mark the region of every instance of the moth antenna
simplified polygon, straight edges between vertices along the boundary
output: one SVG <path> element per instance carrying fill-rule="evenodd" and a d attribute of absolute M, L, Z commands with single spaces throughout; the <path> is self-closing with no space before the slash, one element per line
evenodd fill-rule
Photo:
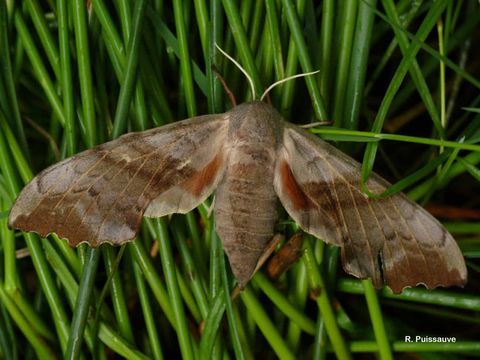
<path fill-rule="evenodd" d="M 256 96 L 254 84 L 252 79 L 243 67 L 234 59 L 224 51 L 215 43 L 215 47 L 228 59 L 235 64 L 246 77 L 249 82 L 251 89 L 253 101 L 254 100 L 256 99 Z"/>
<path fill-rule="evenodd" d="M 225 80 L 219 72 L 215 65 L 212 65 L 212 72 L 216 75 L 218 79 L 221 83 L 224 89 L 232 104 L 232 107 L 236 107 L 237 105 L 237 103 L 235 97 L 233 93 L 227 85 Z"/>
<path fill-rule="evenodd" d="M 267 88 L 262 95 L 260 99 L 261 102 L 267 94 L 276 86 L 288 81 L 296 78 L 309 76 L 317 73 L 321 70 L 319 70 L 311 72 L 305 73 L 304 73 L 291 76 L 288 77 L 280 80 L 274 83 Z"/>

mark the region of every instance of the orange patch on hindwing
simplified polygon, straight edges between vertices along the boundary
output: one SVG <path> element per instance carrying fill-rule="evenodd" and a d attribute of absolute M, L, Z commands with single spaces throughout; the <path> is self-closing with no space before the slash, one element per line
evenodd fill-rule
<path fill-rule="evenodd" d="M 298 210 L 298 209 L 307 210 L 315 207 L 314 203 L 310 199 L 302 190 L 298 184 L 292 172 L 288 163 L 283 159 L 280 165 L 281 182 L 282 180 L 283 190 L 291 201 L 294 208 Z"/>
<path fill-rule="evenodd" d="M 182 186 L 185 190 L 196 197 L 200 196 L 205 188 L 211 185 L 215 178 L 220 167 L 223 163 L 224 159 L 221 153 L 218 153 L 208 164 L 201 169 L 195 172 L 190 179 L 184 182 Z"/>

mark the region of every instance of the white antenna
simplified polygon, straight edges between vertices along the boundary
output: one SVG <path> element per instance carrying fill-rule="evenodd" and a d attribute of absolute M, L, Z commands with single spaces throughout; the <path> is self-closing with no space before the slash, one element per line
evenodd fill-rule
<path fill-rule="evenodd" d="M 215 43 L 216 48 L 226 57 L 236 65 L 242 72 L 246 77 L 248 80 L 250 84 L 252 95 L 253 100 L 255 100 L 256 96 L 255 89 L 253 81 L 249 75 L 243 67 L 234 59 L 224 51 Z"/>
<path fill-rule="evenodd" d="M 301 74 L 293 75 L 278 81 L 274 83 L 267 88 L 262 95 L 260 99 L 261 102 L 264 98 L 269 92 L 271 90 L 276 86 L 293 79 L 301 77 L 305 77 L 308 76 L 313 75 L 319 72 L 319 70 L 311 72 Z"/>

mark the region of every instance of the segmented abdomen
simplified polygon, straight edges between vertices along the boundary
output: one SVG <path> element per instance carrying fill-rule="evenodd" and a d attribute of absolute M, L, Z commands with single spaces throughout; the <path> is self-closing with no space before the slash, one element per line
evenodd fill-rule
<path fill-rule="evenodd" d="M 266 245 L 271 239 L 273 235 L 274 225 L 277 218 L 277 199 L 273 186 L 274 156 L 264 148 L 249 147 L 232 149 L 230 160 L 225 176 L 216 191 L 215 206 L 216 230 L 222 240 L 223 246 L 228 256 L 233 271 L 241 287 L 250 280 L 259 258 L 263 254 Z"/>

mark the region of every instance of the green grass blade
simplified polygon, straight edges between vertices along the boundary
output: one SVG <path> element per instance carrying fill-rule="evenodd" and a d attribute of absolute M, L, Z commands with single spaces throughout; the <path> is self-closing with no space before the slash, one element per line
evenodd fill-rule
<path fill-rule="evenodd" d="M 321 71 L 319 80 L 320 84 L 321 94 L 325 100 L 327 108 L 331 101 L 330 96 L 332 66 L 332 44 L 335 40 L 334 27 L 334 0 L 324 0 L 322 6 L 322 13 L 320 39 L 320 69 Z M 330 118 L 326 118 L 327 121 Z"/>
<path fill-rule="evenodd" d="M 16 29 L 31 63 L 33 68 L 36 73 L 38 80 L 44 91 L 52 107 L 53 111 L 58 118 L 61 124 L 65 124 L 65 118 L 62 104 L 56 93 L 53 83 L 48 74 L 48 72 L 41 58 L 22 16 L 19 11 L 16 11 L 14 20 Z"/>
<path fill-rule="evenodd" d="M 313 335 L 315 332 L 315 326 L 314 322 L 297 309 L 284 297 L 278 289 L 273 286 L 262 273 L 257 273 L 253 279 L 253 283 L 259 287 L 269 298 L 276 306 L 280 310 L 294 322 L 304 331 L 309 334 Z"/>
<path fill-rule="evenodd" d="M 352 41 L 353 46 L 351 50 L 351 54 L 345 98 L 344 103 L 338 105 L 343 108 L 343 114 L 342 118 L 343 126 L 348 129 L 357 129 L 360 115 L 360 108 L 364 97 L 362 90 L 364 87 L 367 70 L 368 58 L 370 51 L 370 44 L 372 33 L 374 18 L 374 14 L 371 8 L 376 6 L 377 0 L 371 0 L 367 2 L 361 1 L 358 6 L 357 15 L 357 20 Z M 338 121 L 334 116 L 335 122 Z"/>
<path fill-rule="evenodd" d="M 257 325 L 265 337 L 272 347 L 273 350 L 280 359 L 294 359 L 295 357 L 288 347 L 286 343 L 257 299 L 254 295 L 250 287 L 247 287 L 241 292 L 240 297 L 247 308 L 254 318 Z"/>
<path fill-rule="evenodd" d="M 443 306 L 476 311 L 479 311 L 480 307 L 480 296 L 476 295 L 459 295 L 451 291 L 443 290 L 437 290 L 433 292 L 423 288 L 405 288 L 402 293 L 397 295 L 393 294 L 390 289 L 384 288 L 381 293 L 381 295 L 387 298 L 394 298 L 398 300 L 410 301 L 433 304 Z M 339 291 L 357 294 L 363 294 L 364 290 L 361 282 L 351 279 L 340 279 L 338 286 Z"/>
<path fill-rule="evenodd" d="M 133 347 L 127 342 L 123 339 L 106 324 L 101 324 L 100 326 L 99 335 L 100 339 L 111 349 L 123 357 L 127 359 L 138 360 L 146 360 L 150 359 L 150 358 Z"/>
<path fill-rule="evenodd" d="M 207 359 L 211 357 L 215 344 L 216 337 L 217 337 L 221 328 L 220 323 L 223 317 L 225 312 L 225 308 L 224 293 L 222 289 L 212 303 L 205 321 L 204 329 L 202 335 L 199 348 L 200 358 Z"/>
<path fill-rule="evenodd" d="M 159 236 L 160 251 L 162 262 L 162 266 L 165 276 L 169 295 L 172 301 L 172 309 L 174 314 L 180 348 L 183 358 L 187 360 L 195 359 L 192 345 L 186 320 L 184 306 L 181 297 L 171 249 L 170 242 L 169 244 L 170 239 L 167 232 L 166 223 L 162 220 L 156 221 L 156 226 Z"/>
<path fill-rule="evenodd" d="M 132 327 L 128 313 L 127 302 L 125 298 L 122 282 L 116 266 L 116 258 L 117 258 L 115 250 L 111 246 L 103 248 L 104 261 L 107 272 L 109 276 L 111 297 L 117 325 L 120 333 L 123 338 L 133 344 L 134 344 L 134 337 Z"/>
<path fill-rule="evenodd" d="M 389 86 L 383 99 L 372 127 L 372 132 L 379 132 L 388 113 L 388 110 L 415 56 L 420 49 L 420 45 L 417 43 L 413 43 L 409 48 L 401 62 Z M 419 41 L 424 41 L 427 36 L 435 24 L 433 19 L 437 19 L 444 10 L 446 5 L 446 2 L 439 1 L 433 5 L 429 11 L 429 14 L 425 17 L 425 21 L 421 25 L 416 35 Z M 378 144 L 372 143 L 368 143 L 365 152 L 364 159 L 362 165 L 362 182 L 365 182 L 373 167 L 373 164 Z M 361 187 L 365 187 L 363 183 Z"/>
<path fill-rule="evenodd" d="M 263 89 L 251 49 L 248 42 L 246 32 L 241 20 L 237 6 L 233 0 L 223 0 L 223 4 L 232 33 L 237 47 L 241 62 L 244 64 L 246 71 L 252 79 L 254 84 L 256 94 L 260 95 Z M 256 100 L 252 93 L 253 99 L 251 100 Z"/>
<path fill-rule="evenodd" d="M 113 125 L 112 138 L 116 138 L 122 134 L 125 131 L 131 102 L 135 87 L 135 83 L 137 76 L 137 70 L 141 37 L 141 29 L 144 19 L 143 15 L 146 7 L 146 0 L 140 0 L 135 3 L 135 7 L 132 34 L 129 40 L 127 65 L 126 67 L 124 81 L 121 88 Z"/>
<path fill-rule="evenodd" d="M 341 27 L 341 32 L 338 36 L 338 43 L 340 44 L 340 48 L 338 51 L 338 66 L 335 79 L 336 84 L 334 97 L 332 117 L 333 117 L 335 126 L 341 127 L 344 126 L 343 116 L 345 101 L 345 96 L 347 91 L 348 77 L 348 71 L 350 64 L 353 39 L 357 14 L 357 8 L 358 2 L 350 1 L 341 3 L 340 19 L 339 22 L 346 25 Z"/>
<path fill-rule="evenodd" d="M 160 338 L 156 327 L 156 323 L 154 315 L 152 311 L 152 307 L 150 303 L 149 295 L 147 291 L 141 270 L 138 264 L 134 264 L 134 271 L 136 283 L 142 307 L 144 317 L 146 322 L 146 326 L 149 338 L 152 351 L 153 359 L 157 360 L 161 360 L 164 358 L 161 347 Z"/>
<path fill-rule="evenodd" d="M 12 317 L 23 333 L 27 338 L 34 348 L 37 355 L 39 359 L 51 359 L 55 357 L 55 355 L 53 351 L 41 337 L 40 334 L 36 333 L 32 328 L 25 317 L 17 310 L 14 302 L 10 299 L 5 291 L 1 285 L 0 288 L 0 299 L 3 304 L 7 308 L 9 313 Z"/>
<path fill-rule="evenodd" d="M 57 79 L 60 78 L 59 60 L 59 56 L 57 47 L 51 34 L 44 16 L 43 15 L 40 5 L 37 0 L 28 0 L 26 1 L 29 11 L 29 13 L 32 19 L 37 33 L 43 46 L 45 52 L 49 60 L 50 65 L 54 72 Z"/>
<path fill-rule="evenodd" d="M 298 53 L 298 58 L 304 72 L 310 72 L 314 70 L 308 54 L 307 48 L 301 32 L 298 17 L 290 0 L 282 0 L 282 4 L 285 10 L 289 27 L 296 45 Z M 312 101 L 312 106 L 318 119 L 328 119 L 326 108 L 316 81 L 312 76 L 305 77 L 305 79 Z"/>
<path fill-rule="evenodd" d="M 444 129 L 441 123 L 439 114 L 434 103 L 432 96 L 427 86 L 425 78 L 424 78 L 418 62 L 414 58 L 410 72 L 413 80 L 424 103 L 428 110 L 436 129 L 443 138 L 444 136 Z M 400 27 L 400 20 L 397 13 L 394 2 L 391 0 L 383 0 L 383 5 L 391 21 L 397 25 L 393 28 L 400 48 L 404 54 L 407 52 L 409 45 L 406 34 L 398 30 Z"/>
<path fill-rule="evenodd" d="M 65 354 L 65 359 L 75 360 L 80 358 L 81 354 L 81 349 L 88 313 L 92 300 L 92 296 L 95 278 L 100 257 L 100 249 L 89 248 L 87 251 L 87 261 L 85 265 L 77 296 L 67 347 Z"/>
<path fill-rule="evenodd" d="M 368 280 L 363 280 L 362 282 L 364 287 L 367 304 L 375 335 L 378 345 L 380 359 L 385 360 L 389 360 L 394 358 L 392 353 L 391 348 L 385 327 L 379 302 L 374 288 L 372 283 L 370 279 Z"/>
<path fill-rule="evenodd" d="M 70 156 L 74 154 L 76 150 L 76 138 L 77 138 L 75 122 L 75 110 L 73 90 L 73 82 L 71 66 L 71 60 L 69 44 L 68 10 L 67 1 L 65 0 L 57 0 L 58 21 L 59 31 L 60 59 L 61 84 L 63 97 L 63 103 L 65 118 L 65 133 L 66 139 L 67 155 Z"/>
<path fill-rule="evenodd" d="M 6 2 L 2 1 L 0 3 L 0 61 L 2 72 L 2 77 L 6 87 L 5 98 L 9 109 L 2 109 L 7 114 L 7 118 L 15 131 L 23 152 L 28 156 L 29 152 L 24 128 L 21 119 L 18 101 L 13 75 L 13 71 L 10 56 L 10 44 L 8 34 L 8 18 Z"/>
<path fill-rule="evenodd" d="M 323 318 L 327 332 L 329 338 L 336 354 L 339 359 L 350 359 L 351 357 L 350 352 L 347 347 L 344 339 L 339 330 L 336 320 L 334 311 L 330 302 L 329 297 L 325 288 L 325 284 L 319 270 L 308 238 L 304 242 L 304 253 L 303 258 L 309 274 L 311 286 L 314 289 L 319 292 L 316 300 Z"/>
<path fill-rule="evenodd" d="M 78 65 L 79 80 L 81 93 L 83 116 L 83 125 L 85 129 L 85 142 L 88 147 L 92 147 L 96 144 L 97 138 L 93 94 L 92 76 L 90 54 L 88 39 L 88 34 L 86 14 L 86 10 L 82 0 L 74 0 L 71 4 L 71 12 L 73 15 L 73 20 L 76 44 L 77 61 Z"/>
<path fill-rule="evenodd" d="M 193 117 L 197 114 L 196 103 L 193 84 L 191 65 L 191 61 L 188 48 L 186 22 L 185 16 L 183 10 L 183 2 L 179 0 L 174 0 L 173 2 L 176 30 L 178 40 L 182 81 L 186 99 L 186 103 L 189 117 Z"/>
<path fill-rule="evenodd" d="M 230 336 L 232 343 L 236 359 L 245 359 L 245 355 L 242 344 L 239 334 L 239 326 L 234 315 L 232 300 L 230 294 L 231 289 L 230 284 L 228 280 L 226 264 L 225 260 L 225 256 L 221 250 L 220 255 L 220 265 L 221 275 L 223 287 L 224 298 L 229 329 L 230 331 Z"/>

